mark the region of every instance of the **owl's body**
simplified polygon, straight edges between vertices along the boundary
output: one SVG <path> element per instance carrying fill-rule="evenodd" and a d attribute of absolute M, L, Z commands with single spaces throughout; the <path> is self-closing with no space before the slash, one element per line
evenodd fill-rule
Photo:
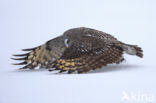
<path fill-rule="evenodd" d="M 30 51 L 29 53 L 20 55 L 13 55 L 16 56 L 22 56 L 25 58 L 14 58 L 12 59 L 19 60 L 23 60 L 25 61 L 16 65 L 25 65 L 22 69 L 33 69 L 36 67 L 46 68 L 50 71 L 56 70 L 60 70 L 60 72 L 64 72 L 66 71 L 69 73 L 76 71 L 79 73 L 87 72 L 107 65 L 107 64 L 118 63 L 122 62 L 124 60 L 123 55 L 124 52 L 131 55 L 135 55 L 141 57 L 143 57 L 142 50 L 141 48 L 135 45 L 132 45 L 126 44 L 118 40 L 109 34 L 93 29 L 82 27 L 78 28 L 76 28 L 68 30 L 62 35 L 49 41 L 42 45 L 38 47 L 30 49 L 24 49 L 24 51 Z"/>

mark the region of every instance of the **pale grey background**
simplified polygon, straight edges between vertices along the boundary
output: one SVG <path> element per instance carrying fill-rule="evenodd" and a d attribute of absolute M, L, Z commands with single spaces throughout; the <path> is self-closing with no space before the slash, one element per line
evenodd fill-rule
<path fill-rule="evenodd" d="M 156 100 L 156 65 L 155 61 L 156 55 L 156 18 L 156 0 L 41 0 L 0 0 L 0 48 L 1 46 L 0 55 L 0 103 L 88 103 L 125 103 L 130 101 L 121 99 L 123 95 L 123 91 L 136 93 L 141 92 L 141 94 L 152 94 Z M 17 53 L 21 53 L 20 49 L 34 47 L 44 43 L 48 40 L 61 34 L 62 34 L 66 29 L 83 26 L 97 29 L 112 34 L 120 40 L 132 44 L 136 44 L 142 47 L 144 51 L 144 58 L 142 59 L 136 57 L 125 55 L 126 61 L 119 65 L 112 65 L 88 74 L 70 74 L 72 75 L 64 74 L 60 75 L 38 70 L 34 71 L 19 71 L 16 66 L 11 65 L 14 61 L 10 60 L 11 55 Z M 142 101 L 138 103 L 146 103 L 149 101 Z"/>

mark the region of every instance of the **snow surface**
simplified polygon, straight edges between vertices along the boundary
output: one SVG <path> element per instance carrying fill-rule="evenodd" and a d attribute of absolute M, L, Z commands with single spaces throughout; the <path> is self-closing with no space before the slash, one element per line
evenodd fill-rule
<path fill-rule="evenodd" d="M 156 103 L 156 65 L 155 61 L 156 55 L 156 35 L 156 1 L 154 0 L 82 0 L 41 0 L 0 0 L 0 48 L 1 46 L 0 55 L 1 59 L 0 60 L 0 103 Z M 85 74 L 62 74 L 52 73 L 45 70 L 32 70 L 34 71 L 26 70 L 27 71 L 18 70 L 19 67 L 10 64 L 15 62 L 10 59 L 12 54 L 23 53 L 20 50 L 24 48 L 34 47 L 44 43 L 44 42 L 61 34 L 62 34 L 66 29 L 83 26 L 97 29 L 112 34 L 120 40 L 132 44 L 136 44 L 142 47 L 144 51 L 144 57 L 143 59 L 133 56 L 125 55 L 126 61 L 118 65 L 111 65 L 95 71 Z M 129 99 L 123 99 L 123 92 L 128 94 Z M 149 96 L 141 99 L 138 97 L 143 95 Z"/>

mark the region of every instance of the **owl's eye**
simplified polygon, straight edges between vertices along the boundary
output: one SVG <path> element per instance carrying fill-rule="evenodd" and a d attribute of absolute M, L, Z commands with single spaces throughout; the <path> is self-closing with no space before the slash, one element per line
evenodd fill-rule
<path fill-rule="evenodd" d="M 69 44 L 70 40 L 69 39 L 65 39 L 64 42 L 65 46 L 68 47 L 69 47 Z"/>

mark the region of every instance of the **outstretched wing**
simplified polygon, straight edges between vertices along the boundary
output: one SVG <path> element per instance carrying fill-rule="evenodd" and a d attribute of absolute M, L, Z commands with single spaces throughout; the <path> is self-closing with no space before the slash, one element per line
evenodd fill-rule
<path fill-rule="evenodd" d="M 68 73 L 73 73 L 71 72 L 77 71 L 78 73 L 87 72 L 92 69 L 101 68 L 99 67 L 105 66 L 108 64 L 112 63 L 116 63 L 120 61 L 122 56 L 122 49 L 118 47 L 115 46 L 110 40 L 106 40 L 100 39 L 90 36 L 84 36 L 84 37 L 74 42 L 70 47 L 66 49 L 63 55 L 60 59 L 56 61 L 56 65 L 55 66 L 57 70 L 60 70 L 60 72 L 68 71 Z"/>
<path fill-rule="evenodd" d="M 19 61 L 23 60 L 23 62 L 16 64 L 13 65 L 23 65 L 25 66 L 19 69 L 25 69 L 29 68 L 30 69 L 34 69 L 34 68 L 39 66 L 41 68 L 51 68 L 56 60 L 56 56 L 53 55 L 58 55 L 53 53 L 53 52 L 46 48 L 48 46 L 45 44 L 40 46 L 39 47 L 28 49 L 23 49 L 23 51 L 27 51 L 29 53 L 17 55 L 13 55 L 17 57 L 15 58 L 11 58 L 14 60 L 21 60 Z"/>

